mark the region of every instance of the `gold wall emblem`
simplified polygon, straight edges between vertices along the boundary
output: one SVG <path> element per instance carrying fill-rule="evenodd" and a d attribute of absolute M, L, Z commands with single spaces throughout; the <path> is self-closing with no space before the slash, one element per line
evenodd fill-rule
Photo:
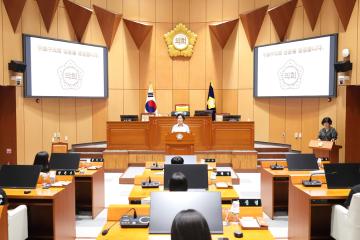
<path fill-rule="evenodd" d="M 180 23 L 178 23 L 174 29 L 164 35 L 164 38 L 166 43 L 168 47 L 168 50 L 170 57 L 175 57 L 180 56 L 187 57 L 191 57 L 193 53 L 193 49 L 197 39 L 197 34 L 196 34 L 187 28 L 184 24 Z"/>

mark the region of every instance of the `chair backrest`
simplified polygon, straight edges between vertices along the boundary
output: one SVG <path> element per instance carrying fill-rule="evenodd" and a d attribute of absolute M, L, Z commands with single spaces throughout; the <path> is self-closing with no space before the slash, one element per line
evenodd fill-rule
<path fill-rule="evenodd" d="M 35 157 L 33 165 L 38 165 L 42 166 L 42 171 L 46 171 L 48 170 L 49 160 L 49 156 L 48 152 L 44 151 L 40 151 L 42 152 L 38 152 Z"/>
<path fill-rule="evenodd" d="M 59 142 L 57 143 L 52 143 L 52 151 L 50 152 L 55 153 L 67 153 L 68 151 L 68 143 Z"/>
<path fill-rule="evenodd" d="M 352 195 L 352 199 L 349 208 L 348 217 L 349 215 L 349 221 L 354 224 L 358 226 L 360 226 L 360 193 L 359 193 Z"/>
<path fill-rule="evenodd" d="M 180 156 L 176 156 L 171 159 L 171 164 L 184 164 L 184 159 Z"/>

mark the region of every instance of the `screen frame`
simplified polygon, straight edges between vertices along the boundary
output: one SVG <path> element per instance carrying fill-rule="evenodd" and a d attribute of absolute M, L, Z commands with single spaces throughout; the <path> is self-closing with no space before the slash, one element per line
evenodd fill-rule
<path fill-rule="evenodd" d="M 299 39 L 288 41 L 280 42 L 272 44 L 268 44 L 256 46 L 253 51 L 253 66 L 254 64 L 253 73 L 253 97 L 256 98 L 315 98 L 313 97 L 322 98 L 326 98 L 337 97 L 337 73 L 335 70 L 334 64 L 337 62 L 338 54 L 338 33 L 330 34 L 313 37 Z M 308 95 L 286 96 L 258 96 L 258 78 L 257 74 L 258 66 L 257 62 L 258 58 L 258 48 L 277 45 L 290 43 L 321 38 L 325 37 L 330 37 L 330 66 L 333 66 L 332 68 L 330 67 L 329 74 L 330 78 L 329 79 L 329 95 Z M 337 51 L 332 51 L 331 49 L 335 49 Z M 333 81 L 333 83 L 330 82 Z"/>
<path fill-rule="evenodd" d="M 34 35 L 28 34 L 22 34 L 23 59 L 23 60 L 26 65 L 26 69 L 24 73 L 23 94 L 24 98 L 75 98 L 84 99 L 88 98 L 93 99 L 104 99 L 108 98 L 109 94 L 109 74 L 108 67 L 109 69 L 108 62 L 108 49 L 106 46 L 91 44 L 86 44 L 74 41 L 53 38 Z M 30 38 L 36 38 L 43 39 L 62 42 L 75 44 L 88 46 L 95 47 L 103 48 L 103 53 L 104 75 L 104 96 L 39 96 L 31 95 L 31 61 L 30 50 L 26 51 L 28 46 L 30 49 Z"/>

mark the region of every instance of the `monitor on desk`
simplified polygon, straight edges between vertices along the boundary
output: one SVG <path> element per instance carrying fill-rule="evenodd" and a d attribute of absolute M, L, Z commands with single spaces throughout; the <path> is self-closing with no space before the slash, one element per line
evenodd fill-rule
<path fill-rule="evenodd" d="M 221 192 L 151 192 L 150 215 L 150 225 L 149 234 L 171 234 L 171 226 L 176 214 L 183 210 L 194 209 L 201 213 L 205 218 L 209 226 L 211 233 L 215 234 L 219 234 L 223 233 L 221 198 Z"/>
<path fill-rule="evenodd" d="M 360 184 L 360 164 L 356 163 L 338 163 L 334 164 L 324 164 L 325 176 L 326 176 L 327 186 L 330 189 L 344 189 L 351 188 L 356 185 Z"/>
<path fill-rule="evenodd" d="M 314 154 L 287 154 L 286 159 L 289 171 L 312 171 L 319 170 L 317 159 Z"/>
<path fill-rule="evenodd" d="M 49 167 L 50 170 L 75 170 L 79 168 L 80 158 L 80 154 L 76 153 L 52 153 L 50 158 Z"/>
<path fill-rule="evenodd" d="M 174 157 L 179 156 L 183 158 L 184 160 L 184 164 L 195 164 L 197 163 L 197 159 L 196 155 L 165 155 L 165 164 L 171 164 L 171 159 Z"/>
<path fill-rule="evenodd" d="M 31 189 L 35 189 L 40 174 L 41 168 L 41 166 L 37 165 L 3 165 L 0 170 L 0 187 L 3 188 L 10 188 Z"/>
<path fill-rule="evenodd" d="M 187 164 L 175 165 L 165 164 L 164 167 L 164 189 L 167 190 L 169 189 L 169 182 L 172 176 L 175 172 L 181 172 L 186 176 L 188 184 L 188 189 L 208 189 L 208 165 L 206 164 Z"/>

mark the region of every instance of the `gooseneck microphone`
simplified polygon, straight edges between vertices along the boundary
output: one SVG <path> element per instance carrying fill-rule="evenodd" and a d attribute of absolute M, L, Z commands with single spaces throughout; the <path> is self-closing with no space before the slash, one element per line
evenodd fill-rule
<path fill-rule="evenodd" d="M 322 182 L 319 180 L 312 180 L 312 176 L 317 175 L 321 175 L 325 173 L 323 172 L 313 172 L 315 173 L 311 173 L 310 176 L 309 180 L 303 180 L 302 182 L 303 186 L 308 187 L 320 187 L 322 186 Z"/>

